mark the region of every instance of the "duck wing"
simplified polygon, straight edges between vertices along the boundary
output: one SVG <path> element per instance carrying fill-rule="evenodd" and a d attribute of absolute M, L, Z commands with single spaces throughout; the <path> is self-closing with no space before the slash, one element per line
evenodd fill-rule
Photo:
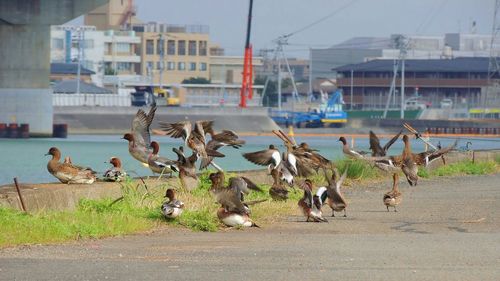
<path fill-rule="evenodd" d="M 229 188 L 239 192 L 241 192 L 245 194 L 249 194 L 251 189 L 252 190 L 261 192 L 262 190 L 253 182 L 249 179 L 245 177 L 233 177 L 229 179 Z"/>
<path fill-rule="evenodd" d="M 242 202 L 240 198 L 241 198 L 240 194 L 231 189 L 223 189 L 221 190 L 217 190 L 215 193 L 215 197 L 218 203 L 220 203 L 227 211 L 231 212 L 244 213 L 246 214 L 248 209 L 245 206 Z"/>
<path fill-rule="evenodd" d="M 263 150 L 254 152 L 251 152 L 242 154 L 244 158 L 253 163 L 259 165 L 265 166 L 273 164 L 275 167 L 279 165 L 282 161 L 282 159 L 279 151 L 274 149 L 265 149 L 267 150 Z"/>
<path fill-rule="evenodd" d="M 385 155 L 390 147 L 391 146 L 396 142 L 402 133 L 402 130 L 400 130 L 400 132 L 394 136 L 386 143 L 382 149 L 383 149 L 384 155 L 381 156 L 383 156 Z"/>
<path fill-rule="evenodd" d="M 182 138 L 185 140 L 189 138 L 192 130 L 192 125 L 190 121 L 182 121 L 174 123 L 160 122 L 159 121 L 160 126 L 166 133 L 168 135 L 174 138 Z"/>
<path fill-rule="evenodd" d="M 372 156 L 385 156 L 384 149 L 381 147 L 379 138 L 378 138 L 374 132 L 370 130 L 369 133 L 369 142 L 370 146 L 369 149 L 372 150 Z"/>
<path fill-rule="evenodd" d="M 212 140 L 216 141 L 222 145 L 232 146 L 234 148 L 238 148 L 242 146 L 242 145 L 246 143 L 244 140 L 239 139 L 238 135 L 233 131 L 229 130 L 223 130 L 222 132 L 218 134 L 212 135 Z"/>
<path fill-rule="evenodd" d="M 150 131 L 150 127 L 154 118 L 157 107 L 153 105 L 147 115 L 144 110 L 140 109 L 138 111 L 133 119 L 132 124 L 132 133 L 136 142 L 142 146 L 148 147 L 151 142 Z"/>

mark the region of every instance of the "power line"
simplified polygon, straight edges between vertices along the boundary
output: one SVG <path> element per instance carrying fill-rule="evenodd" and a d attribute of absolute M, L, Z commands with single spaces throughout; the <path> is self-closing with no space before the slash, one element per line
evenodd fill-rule
<path fill-rule="evenodd" d="M 296 34 L 308 29 L 315 25 L 316 25 L 335 15 L 345 9 L 357 2 L 359 0 L 352 0 L 347 4 L 334 11 L 327 15 L 305 26 L 286 35 L 285 36 L 285 37 L 289 37 Z"/>

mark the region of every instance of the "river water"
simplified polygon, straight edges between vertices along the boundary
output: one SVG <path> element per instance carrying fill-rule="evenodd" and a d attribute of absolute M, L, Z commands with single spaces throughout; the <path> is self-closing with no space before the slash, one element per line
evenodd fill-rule
<path fill-rule="evenodd" d="M 144 176 L 153 175 L 148 168 L 143 166 L 129 155 L 127 142 L 117 135 L 74 135 L 64 139 L 43 138 L 23 139 L 0 139 L 0 185 L 12 183 L 14 177 L 18 177 L 19 181 L 23 183 L 37 183 L 58 181 L 48 173 L 46 166 L 50 156 L 44 156 L 53 145 L 61 150 L 63 157 L 71 156 L 73 163 L 90 167 L 99 172 L 103 172 L 110 166 L 107 162 L 112 155 L 121 158 L 124 168 L 133 176 L 139 175 Z M 265 149 L 271 142 L 278 146 L 281 142 L 278 138 L 269 136 L 258 136 L 254 137 L 243 137 L 248 143 L 240 149 L 226 148 L 221 148 L 221 152 L 225 154 L 225 158 L 217 159 L 216 163 L 225 170 L 232 171 L 255 169 L 263 168 L 249 162 L 241 156 L 241 153 Z M 297 142 L 307 141 L 311 147 L 321 150 L 321 154 L 330 159 L 339 159 L 343 157 L 340 144 L 337 137 L 328 137 L 296 137 Z M 181 140 L 163 136 L 155 136 L 152 138 L 160 143 L 160 155 L 170 158 L 176 159 L 171 147 L 182 145 Z M 460 139 L 458 147 L 465 146 L 467 141 L 473 142 L 471 149 L 500 149 L 500 139 L 486 139 L 477 138 L 473 139 Z M 368 150 L 368 138 L 357 138 L 354 143 L 357 150 Z M 390 154 L 400 154 L 403 146 L 402 141 L 398 141 L 391 147 Z M 433 138 L 433 143 L 440 141 L 443 146 L 451 144 L 455 139 L 449 138 Z M 412 147 L 414 151 L 423 151 L 424 147 L 422 142 L 413 140 Z M 383 145 L 388 139 L 381 139 Z"/>

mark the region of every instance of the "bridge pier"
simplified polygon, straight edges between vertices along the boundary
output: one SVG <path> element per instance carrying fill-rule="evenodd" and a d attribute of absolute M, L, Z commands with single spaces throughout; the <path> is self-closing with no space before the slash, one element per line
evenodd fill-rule
<path fill-rule="evenodd" d="M 64 0 L 25 0 L 21 1 L 9 0 L 0 0 L 0 123 L 27 123 L 30 127 L 30 134 L 34 136 L 51 136 L 53 119 L 52 90 L 49 83 L 50 69 L 50 26 L 64 23 L 100 6 L 106 4 L 109 0 L 92 0 L 88 1 Z"/>

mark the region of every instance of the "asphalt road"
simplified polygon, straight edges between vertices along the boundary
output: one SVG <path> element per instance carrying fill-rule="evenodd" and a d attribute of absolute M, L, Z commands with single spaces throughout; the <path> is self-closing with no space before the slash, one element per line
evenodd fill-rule
<path fill-rule="evenodd" d="M 291 217 L 278 224 L 243 230 L 230 229 L 214 233 L 191 232 L 187 230 L 167 228 L 147 234 L 71 243 L 62 245 L 20 247 L 0 250 L 0 280 L 239 280 L 500 280 L 500 174 L 488 176 L 474 176 L 436 179 L 420 182 L 418 187 L 411 188 L 405 183 L 400 185 L 405 196 L 398 212 L 387 212 L 382 203 L 382 194 L 390 185 L 351 189 L 345 192 L 350 202 L 348 217 L 329 218 L 329 223 L 305 223 L 297 210 L 297 216 Z"/>

